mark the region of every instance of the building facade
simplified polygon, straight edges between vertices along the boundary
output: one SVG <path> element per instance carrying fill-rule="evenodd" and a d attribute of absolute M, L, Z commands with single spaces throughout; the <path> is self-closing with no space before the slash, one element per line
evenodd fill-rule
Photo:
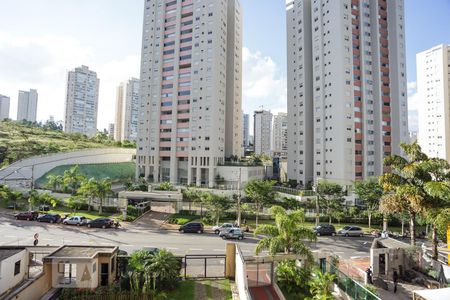
<path fill-rule="evenodd" d="M 273 130 L 272 137 L 273 135 L 272 148 L 272 152 L 274 156 L 283 157 L 287 157 L 288 143 L 288 139 L 287 135 L 288 129 L 287 124 L 288 126 L 288 120 L 287 113 L 281 112 L 276 115 L 274 115 L 273 120 Z"/>
<path fill-rule="evenodd" d="M 234 155 L 240 155 L 242 150 L 242 112 L 241 108 L 242 58 L 242 20 L 241 7 L 238 0 L 227 0 L 175 1 L 150 0 L 145 2 L 141 68 L 140 103 L 137 148 L 137 175 L 155 182 L 168 181 L 175 183 L 214 185 L 217 165 L 223 163 L 225 158 Z"/>
<path fill-rule="evenodd" d="M 139 79 L 132 78 L 129 80 L 122 83 L 117 87 L 115 121 L 115 128 L 114 139 L 117 141 L 123 141 L 127 140 L 132 141 L 136 141 L 137 139 L 139 107 L 139 92 L 140 84 Z"/>
<path fill-rule="evenodd" d="M 286 6 L 287 14 L 288 68 L 288 176 L 302 185 L 316 182 L 320 179 L 327 179 L 343 184 L 350 184 L 355 181 L 384 173 L 383 158 L 391 154 L 400 154 L 400 142 L 408 140 L 405 51 L 404 1 L 380 0 L 341 0 L 337 1 L 317 0 L 288 0 Z"/>
<path fill-rule="evenodd" d="M 10 103 L 10 98 L 6 96 L 0 94 L 0 121 L 7 119 L 9 119 Z"/>
<path fill-rule="evenodd" d="M 249 145 L 249 114 L 243 114 L 243 145 L 244 147 L 248 147 Z"/>
<path fill-rule="evenodd" d="M 86 66 L 82 66 L 68 72 L 66 93 L 65 114 L 65 122 L 64 131 L 70 133 L 80 133 L 89 136 L 94 136 L 97 132 L 98 97 L 99 95 L 99 79 L 97 78 L 97 74 Z"/>
<path fill-rule="evenodd" d="M 261 110 L 254 111 L 254 150 L 255 154 L 262 154 L 271 155 L 271 148 L 272 126 L 272 120 L 273 116 L 271 112 L 266 110 L 261 109 Z"/>
<path fill-rule="evenodd" d="M 36 122 L 37 110 L 38 98 L 38 94 L 36 90 L 30 88 L 30 91 L 19 91 L 18 100 L 17 120 L 20 121 L 24 120 L 32 122 Z"/>
<path fill-rule="evenodd" d="M 448 112 L 450 109 L 450 45 L 439 45 L 423 52 L 417 54 L 417 83 L 419 98 L 420 100 L 418 142 L 422 149 L 428 156 L 441 158 L 450 161 L 450 116 Z"/>

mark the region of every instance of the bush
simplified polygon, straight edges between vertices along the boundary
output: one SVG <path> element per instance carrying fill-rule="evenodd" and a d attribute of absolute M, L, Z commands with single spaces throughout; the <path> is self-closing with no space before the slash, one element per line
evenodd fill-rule
<path fill-rule="evenodd" d="M 131 205 L 128 205 L 127 210 L 127 215 L 130 216 L 135 217 L 135 218 L 139 216 L 139 210 L 135 207 Z"/>
<path fill-rule="evenodd" d="M 183 214 L 179 213 L 181 214 L 175 214 L 171 216 L 168 220 L 168 223 L 171 224 L 179 225 L 183 225 L 198 218 L 196 215 L 188 214 Z"/>

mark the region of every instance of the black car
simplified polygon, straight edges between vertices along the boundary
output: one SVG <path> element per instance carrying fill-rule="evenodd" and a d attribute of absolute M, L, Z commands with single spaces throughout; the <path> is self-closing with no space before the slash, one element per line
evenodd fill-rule
<path fill-rule="evenodd" d="M 37 221 L 40 222 L 57 223 L 61 220 L 61 216 L 58 214 L 47 214 L 42 216 L 41 216 L 37 218 Z"/>
<path fill-rule="evenodd" d="M 330 224 L 319 224 L 318 226 L 314 228 L 314 232 L 317 236 L 328 235 L 334 236 L 336 235 L 336 231 L 334 226 Z"/>
<path fill-rule="evenodd" d="M 110 228 L 114 225 L 114 221 L 108 218 L 97 218 L 97 219 L 89 221 L 87 224 L 88 229 L 89 228 L 93 227 L 100 228 Z"/>
<path fill-rule="evenodd" d="M 179 232 L 188 233 L 203 233 L 204 231 L 204 226 L 202 223 L 196 222 L 189 222 L 184 225 L 180 226 L 179 231 Z"/>

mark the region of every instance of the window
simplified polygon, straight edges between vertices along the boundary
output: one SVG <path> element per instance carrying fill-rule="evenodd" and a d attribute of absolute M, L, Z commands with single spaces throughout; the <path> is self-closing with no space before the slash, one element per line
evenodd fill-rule
<path fill-rule="evenodd" d="M 20 260 L 16 262 L 14 268 L 14 276 L 15 276 L 20 273 L 21 262 Z"/>

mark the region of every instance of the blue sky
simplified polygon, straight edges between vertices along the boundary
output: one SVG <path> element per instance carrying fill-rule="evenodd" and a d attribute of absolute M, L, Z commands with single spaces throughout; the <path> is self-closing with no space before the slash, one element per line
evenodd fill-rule
<path fill-rule="evenodd" d="M 18 89 L 37 88 L 39 93 L 38 119 L 44 120 L 53 114 L 58 120 L 63 118 L 65 78 L 66 71 L 83 64 L 87 65 L 97 72 L 100 78 L 100 101 L 99 128 L 103 128 L 113 121 L 115 88 L 118 83 L 132 76 L 139 77 L 139 61 L 142 25 L 143 0 L 0 0 L 0 93 L 10 96 L 13 102 L 12 115 L 15 116 Z M 284 0 L 241 0 L 244 12 L 244 80 L 243 84 L 244 110 L 249 113 L 261 105 L 275 112 L 285 110 L 286 104 L 286 48 Z M 415 91 L 415 54 L 440 43 L 450 43 L 450 0 L 405 0 L 406 14 L 407 63 L 412 127 L 416 126 L 418 100 Z"/>

